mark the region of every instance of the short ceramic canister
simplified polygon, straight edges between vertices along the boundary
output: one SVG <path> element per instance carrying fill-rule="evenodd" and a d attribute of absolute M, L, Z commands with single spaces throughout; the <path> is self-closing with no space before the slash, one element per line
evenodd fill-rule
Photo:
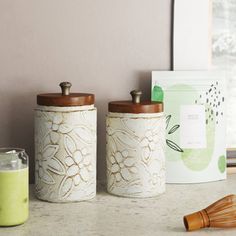
<path fill-rule="evenodd" d="M 163 112 L 163 103 L 146 101 L 141 103 L 140 99 L 142 92 L 135 90 L 131 92 L 132 97 L 132 101 L 118 101 L 110 102 L 108 106 L 109 112 L 106 119 L 106 136 L 107 144 L 106 151 L 107 173 L 107 189 L 109 193 L 120 196 L 127 197 L 135 197 L 140 198 L 149 197 L 153 197 L 165 192 L 165 120 Z"/>
<path fill-rule="evenodd" d="M 37 96 L 37 107 L 35 111 L 35 169 L 36 195 L 39 199 L 51 202 L 62 202 L 81 201 L 91 199 L 96 195 L 96 128 L 97 112 L 94 106 L 94 95 L 83 93 L 70 93 L 71 82 L 61 82 L 62 93 L 41 94 Z"/>

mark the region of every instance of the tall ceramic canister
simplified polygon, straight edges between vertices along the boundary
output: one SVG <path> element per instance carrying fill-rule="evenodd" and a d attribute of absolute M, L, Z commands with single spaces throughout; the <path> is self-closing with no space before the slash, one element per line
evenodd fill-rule
<path fill-rule="evenodd" d="M 129 197 L 140 197 L 140 198 L 157 196 L 165 191 L 165 156 L 164 152 L 165 146 L 165 120 L 163 112 L 163 103 L 147 101 L 141 103 L 140 98 L 142 93 L 141 91 L 131 90 L 132 101 L 116 101 L 110 102 L 108 107 L 109 111 L 106 120 L 106 136 L 107 144 L 106 151 L 107 173 L 107 189 L 109 193 L 120 196 Z"/>
<path fill-rule="evenodd" d="M 97 112 L 94 106 L 94 95 L 85 93 L 70 93 L 71 82 L 62 82 L 60 85 L 62 93 L 39 94 L 37 97 L 37 107 L 35 111 L 35 171 L 36 195 L 39 199 L 51 202 L 64 202 L 79 201 L 91 199 L 96 195 L 96 127 Z"/>

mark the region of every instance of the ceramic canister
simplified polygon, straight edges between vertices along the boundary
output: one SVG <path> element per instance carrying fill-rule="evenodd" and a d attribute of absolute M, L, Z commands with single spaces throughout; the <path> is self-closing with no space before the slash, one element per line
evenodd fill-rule
<path fill-rule="evenodd" d="M 94 95 L 83 93 L 70 93 L 71 84 L 67 81 L 60 84 L 62 89 L 62 93 L 41 94 L 37 96 L 37 107 L 35 111 L 35 171 L 36 195 L 39 199 L 54 202 L 61 202 L 80 201 L 93 198 L 96 194 L 96 124 L 97 112 L 94 106 Z"/>
<path fill-rule="evenodd" d="M 107 145 L 106 149 L 107 175 L 107 189 L 109 193 L 126 197 L 152 197 L 160 194 L 165 191 L 165 157 L 164 153 L 165 145 L 165 120 L 163 112 L 163 103 L 153 102 L 148 101 L 144 102 L 140 102 L 141 91 L 134 91 L 131 92 L 132 97 L 132 101 L 115 101 L 109 103 L 109 112 L 106 119 L 106 135 Z"/>

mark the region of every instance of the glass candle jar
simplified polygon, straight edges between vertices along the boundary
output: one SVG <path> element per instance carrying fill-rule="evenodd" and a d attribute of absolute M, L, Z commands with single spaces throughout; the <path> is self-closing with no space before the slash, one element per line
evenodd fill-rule
<path fill-rule="evenodd" d="M 12 148 L 0 148 L 0 226 L 11 226 L 18 225 L 23 223 L 27 220 L 28 216 L 28 204 L 29 200 L 28 191 L 28 157 L 24 149 Z"/>

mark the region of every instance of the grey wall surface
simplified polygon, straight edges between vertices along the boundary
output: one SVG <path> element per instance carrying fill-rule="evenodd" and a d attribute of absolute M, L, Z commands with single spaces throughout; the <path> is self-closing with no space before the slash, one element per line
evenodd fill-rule
<path fill-rule="evenodd" d="M 54 92 L 59 92 L 58 84 L 62 81 L 69 81 L 73 83 L 72 92 L 90 92 L 96 94 L 96 105 L 98 109 L 98 180 L 104 180 L 105 176 L 105 117 L 108 101 L 120 99 L 128 99 L 130 90 L 136 88 L 142 88 L 148 99 L 150 95 L 150 72 L 155 69 L 164 70 L 170 69 L 170 46 L 171 0 L 39 0 L 0 0 L 0 7 L 0 135 L 0 146 L 15 146 L 25 148 L 30 156 L 31 183 L 33 181 L 34 163 L 33 119 L 34 115 L 33 109 L 36 105 L 36 97 L 37 93 Z"/>

